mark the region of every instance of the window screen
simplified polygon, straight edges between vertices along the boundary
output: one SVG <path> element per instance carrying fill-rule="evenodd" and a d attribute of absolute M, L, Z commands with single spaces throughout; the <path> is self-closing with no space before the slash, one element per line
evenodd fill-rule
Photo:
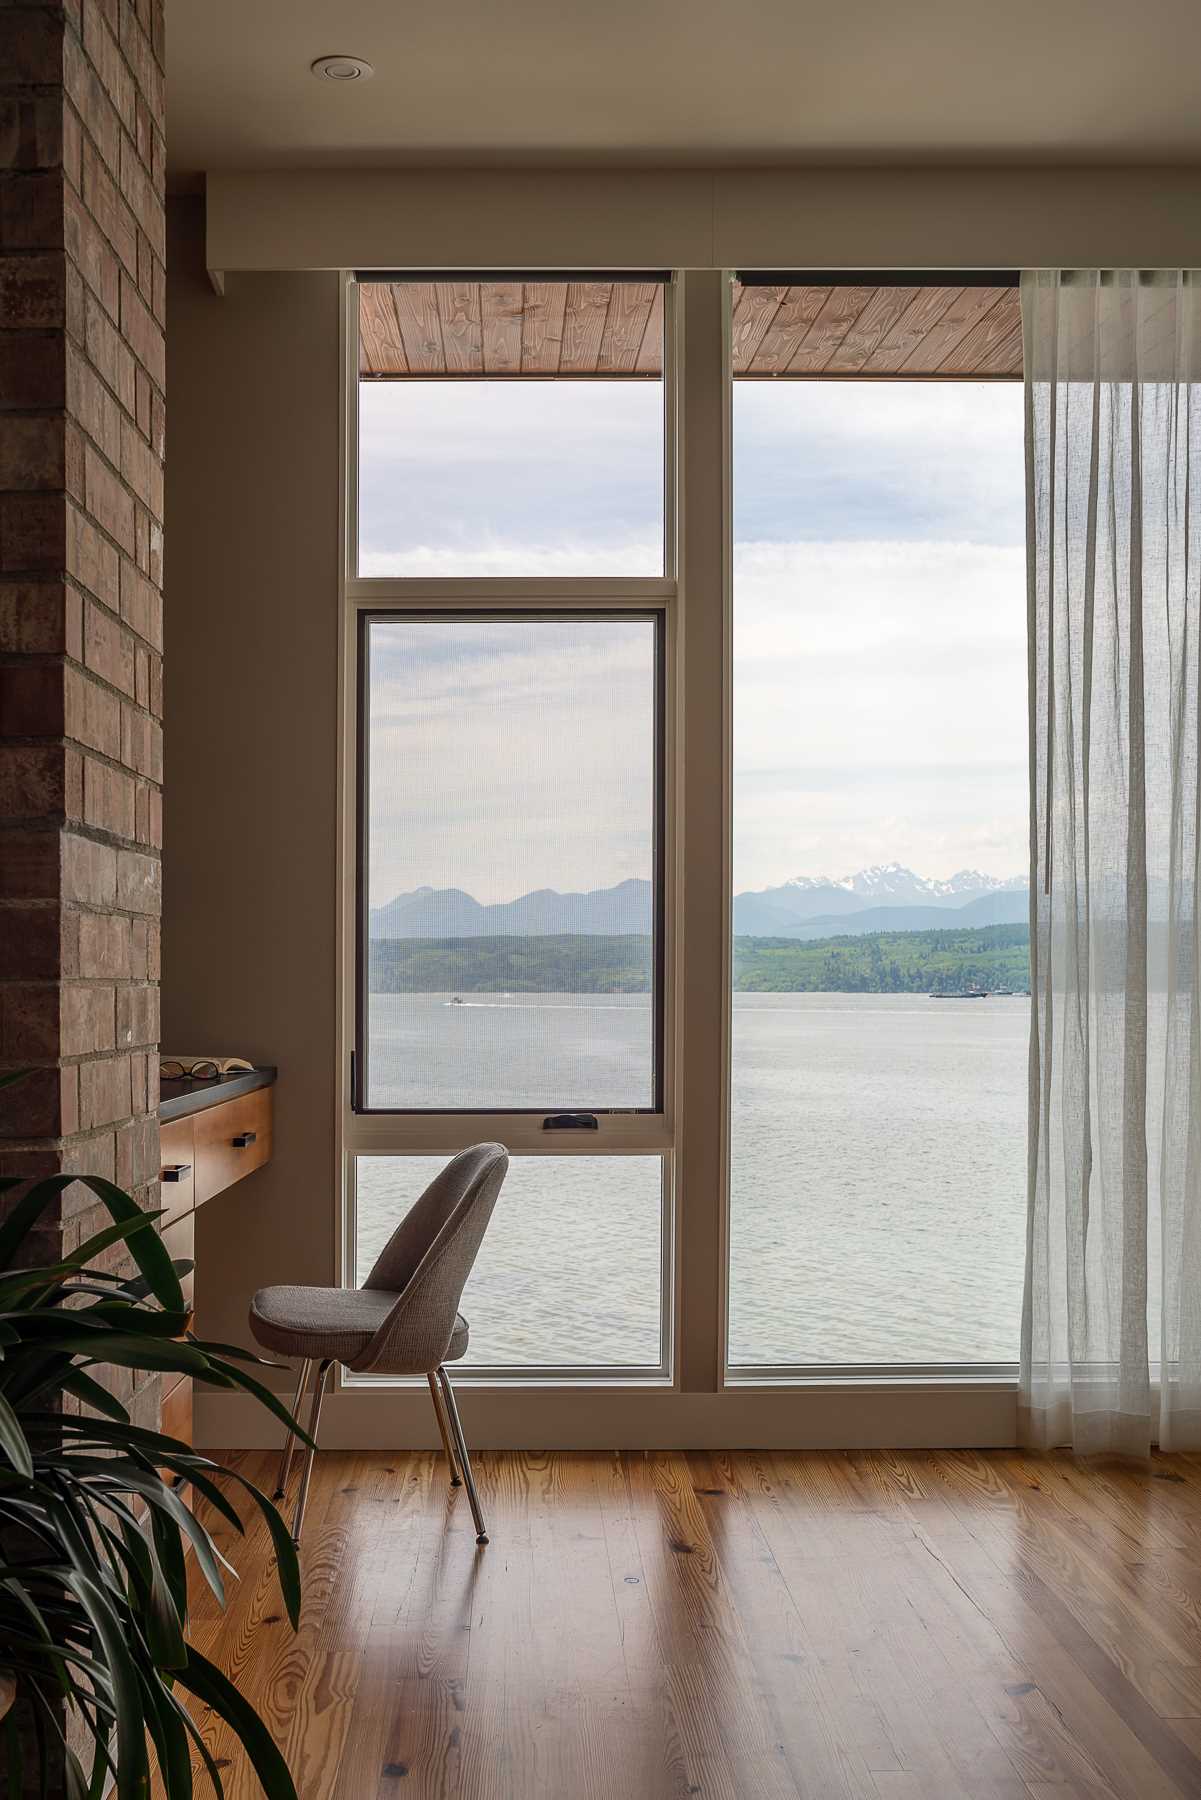
<path fill-rule="evenodd" d="M 661 1055 L 659 776 L 661 765 L 661 621 L 658 615 L 364 616 L 361 629 L 360 960 L 356 1098 L 367 1111 L 650 1110 L 658 1107 Z"/>

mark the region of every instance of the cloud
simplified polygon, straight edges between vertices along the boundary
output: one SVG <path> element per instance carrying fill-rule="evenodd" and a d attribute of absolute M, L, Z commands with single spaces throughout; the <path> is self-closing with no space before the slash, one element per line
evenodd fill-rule
<path fill-rule="evenodd" d="M 1021 388 L 1000 383 L 742 383 L 735 387 L 735 886 L 743 888 L 897 859 L 933 876 L 970 864 L 1002 876 L 1024 869 L 1027 857 L 1025 580 Z M 485 902 L 537 887 L 592 888 L 649 871 L 650 692 L 645 643 L 599 625 L 442 625 L 378 639 L 372 900 L 424 883 L 463 886 Z M 662 395 L 657 383 L 370 383 L 362 389 L 362 573 L 533 578 L 655 573 L 661 568 Z"/>

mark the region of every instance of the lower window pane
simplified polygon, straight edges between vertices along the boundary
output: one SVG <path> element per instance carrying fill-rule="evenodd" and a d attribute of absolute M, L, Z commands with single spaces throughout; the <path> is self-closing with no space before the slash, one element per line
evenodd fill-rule
<path fill-rule="evenodd" d="M 461 1307 L 472 1332 L 464 1367 L 657 1367 L 661 1361 L 663 1164 L 658 1156 L 514 1156 Z M 445 1161 L 443 1156 L 360 1156 L 357 1160 L 355 1281 L 363 1282 L 392 1231 Z"/>

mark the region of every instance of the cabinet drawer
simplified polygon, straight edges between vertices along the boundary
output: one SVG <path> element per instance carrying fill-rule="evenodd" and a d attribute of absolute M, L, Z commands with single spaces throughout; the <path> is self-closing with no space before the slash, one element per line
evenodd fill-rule
<path fill-rule="evenodd" d="M 165 1227 L 195 1205 L 195 1164 L 194 1119 L 189 1117 L 164 1123 L 160 1127 L 160 1205 L 165 1213 L 159 1225 Z"/>
<path fill-rule="evenodd" d="M 161 1228 L 162 1242 L 172 1260 L 195 1260 L 195 1214 L 192 1212 Z M 180 1279 L 187 1308 L 194 1309 L 194 1293 L 195 1279 L 194 1270 Z"/>
<path fill-rule="evenodd" d="M 193 1384 L 190 1377 L 182 1377 L 163 1395 L 161 1405 L 161 1429 L 164 1435 L 178 1439 L 189 1445 L 193 1443 Z"/>
<path fill-rule="evenodd" d="M 270 1088 L 264 1088 L 197 1113 L 193 1119 L 195 1139 L 195 1202 L 199 1205 L 269 1160 L 271 1153 L 272 1125 L 272 1097 Z"/>

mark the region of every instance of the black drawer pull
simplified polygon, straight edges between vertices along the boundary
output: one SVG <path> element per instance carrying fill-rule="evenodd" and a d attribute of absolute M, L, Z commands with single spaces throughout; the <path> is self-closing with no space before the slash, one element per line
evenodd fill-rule
<path fill-rule="evenodd" d="M 180 1182 L 191 1170 L 192 1166 L 189 1162 L 164 1166 L 161 1172 L 161 1180 L 165 1182 Z"/>
<path fill-rule="evenodd" d="M 599 1130 L 599 1124 L 595 1115 L 587 1112 L 566 1112 L 549 1115 L 544 1118 L 542 1129 L 546 1131 L 559 1130 Z"/>
<path fill-rule="evenodd" d="M 246 1131 L 235 1136 L 232 1140 L 233 1146 L 237 1148 L 244 1148 L 249 1146 L 257 1141 L 257 1133 L 254 1131 Z"/>

